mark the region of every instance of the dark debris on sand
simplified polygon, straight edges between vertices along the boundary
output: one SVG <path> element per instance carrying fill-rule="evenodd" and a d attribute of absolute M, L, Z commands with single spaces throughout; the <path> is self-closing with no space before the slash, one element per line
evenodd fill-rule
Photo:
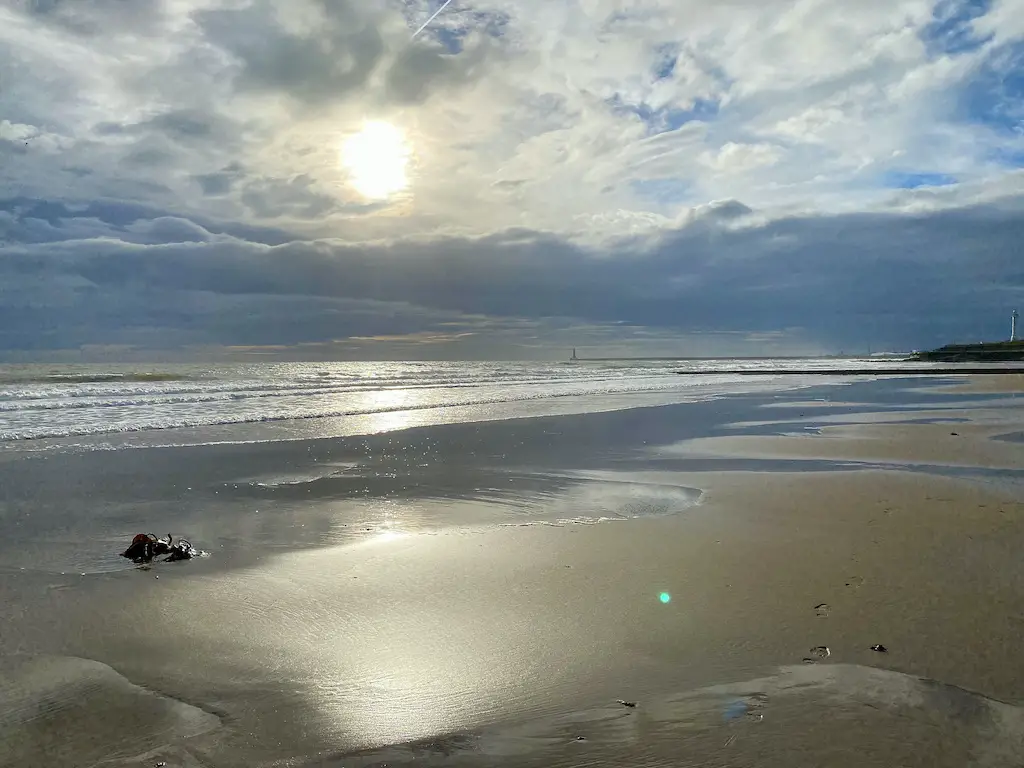
<path fill-rule="evenodd" d="M 134 536 L 131 543 L 121 556 L 137 564 L 149 564 L 154 558 L 165 556 L 162 562 L 172 562 L 191 559 L 202 555 L 201 551 L 197 549 L 186 539 L 180 539 L 175 542 L 171 534 L 167 535 L 166 539 L 159 539 L 153 534 L 140 534 Z"/>
<path fill-rule="evenodd" d="M 803 657 L 802 661 L 805 663 L 812 663 L 829 658 L 831 656 L 831 652 L 828 646 L 821 645 L 811 648 L 808 656 Z"/>

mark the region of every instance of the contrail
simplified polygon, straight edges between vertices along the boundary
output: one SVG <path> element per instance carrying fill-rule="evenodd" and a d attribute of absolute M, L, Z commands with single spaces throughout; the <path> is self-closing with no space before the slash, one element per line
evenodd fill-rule
<path fill-rule="evenodd" d="M 418 29 L 414 33 L 410 40 L 414 39 L 450 4 L 453 0 L 446 0 L 436 12 Z"/>

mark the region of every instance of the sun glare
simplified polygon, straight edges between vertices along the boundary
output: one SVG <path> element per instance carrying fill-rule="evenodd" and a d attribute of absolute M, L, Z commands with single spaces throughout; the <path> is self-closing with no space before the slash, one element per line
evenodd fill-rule
<path fill-rule="evenodd" d="M 400 131 L 392 124 L 382 121 L 371 121 L 366 123 L 360 131 L 345 141 L 341 155 L 342 162 L 349 174 L 352 186 L 364 197 L 377 200 L 387 198 L 405 189 L 408 185 L 407 166 L 409 159 L 409 150 Z"/>

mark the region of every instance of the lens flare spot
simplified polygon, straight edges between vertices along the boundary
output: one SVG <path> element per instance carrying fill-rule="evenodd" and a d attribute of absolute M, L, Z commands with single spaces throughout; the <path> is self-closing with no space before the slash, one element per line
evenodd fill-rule
<path fill-rule="evenodd" d="M 662 604 L 667 604 L 671 602 L 671 597 L 670 593 L 666 592 L 661 592 L 659 595 L 659 599 Z"/>

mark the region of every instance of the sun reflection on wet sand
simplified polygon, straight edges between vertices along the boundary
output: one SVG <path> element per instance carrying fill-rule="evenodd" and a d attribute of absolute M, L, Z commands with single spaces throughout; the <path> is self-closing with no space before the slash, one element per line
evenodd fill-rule
<path fill-rule="evenodd" d="M 376 533 L 373 538 L 374 543 L 382 544 L 395 541 L 410 535 L 410 534 L 397 530 L 384 530 Z"/>

